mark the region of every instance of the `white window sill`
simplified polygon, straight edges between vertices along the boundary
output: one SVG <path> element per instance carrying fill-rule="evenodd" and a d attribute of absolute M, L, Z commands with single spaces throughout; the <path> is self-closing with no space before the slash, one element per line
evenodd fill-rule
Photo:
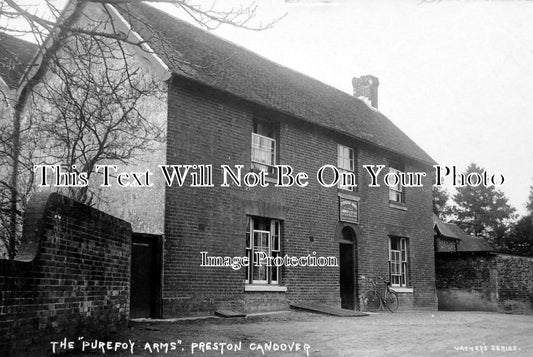
<path fill-rule="evenodd" d="M 401 287 L 399 287 L 391 286 L 391 290 L 392 290 L 398 293 L 413 293 L 413 288 Z"/>
<path fill-rule="evenodd" d="M 265 182 L 273 183 L 277 183 L 278 182 L 277 178 L 269 175 L 268 174 L 265 178 Z"/>
<path fill-rule="evenodd" d="M 277 285 L 263 284 L 245 284 L 244 287 L 245 292 L 259 292 L 263 291 L 268 292 L 286 292 L 288 287 L 284 286 Z"/>
<path fill-rule="evenodd" d="M 407 211 L 407 207 L 404 206 L 400 204 L 396 204 L 391 202 L 389 202 L 389 207 L 391 208 Z"/>

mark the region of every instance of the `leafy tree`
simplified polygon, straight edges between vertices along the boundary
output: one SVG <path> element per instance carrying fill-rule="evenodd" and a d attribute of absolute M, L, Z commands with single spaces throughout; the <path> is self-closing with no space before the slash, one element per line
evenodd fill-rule
<path fill-rule="evenodd" d="M 496 246 L 500 245 L 502 239 L 509 230 L 509 224 L 511 220 L 515 218 L 515 209 L 509 205 L 508 200 L 502 191 L 498 190 L 493 186 L 486 187 L 482 184 L 475 186 L 467 185 L 456 189 L 457 193 L 453 197 L 455 205 L 451 210 L 455 217 L 455 222 L 464 230 L 471 235 L 483 237 Z M 472 173 L 481 173 L 485 171 L 474 163 L 471 163 L 464 173 L 465 176 Z"/>
<path fill-rule="evenodd" d="M 432 204 L 433 202 L 433 212 L 440 218 L 444 220 L 448 217 L 451 212 L 451 209 L 448 203 L 450 196 L 448 192 L 445 188 L 438 187 L 437 185 L 432 188 L 433 199 Z"/>
<path fill-rule="evenodd" d="M 503 241 L 503 250 L 508 253 L 513 254 L 533 257 L 533 186 L 531 186 L 527 204 L 526 205 L 528 212 L 525 216 L 521 217 L 513 226 L 509 233 Z"/>
<path fill-rule="evenodd" d="M 526 208 L 531 216 L 533 216 L 533 186 L 530 186 L 530 191 L 528 199 L 529 200 L 526 204 Z"/>
<path fill-rule="evenodd" d="M 510 233 L 507 235 L 503 241 L 503 250 L 508 253 L 513 254 L 527 256 L 533 256 L 533 216 L 523 216 L 512 228 Z"/>

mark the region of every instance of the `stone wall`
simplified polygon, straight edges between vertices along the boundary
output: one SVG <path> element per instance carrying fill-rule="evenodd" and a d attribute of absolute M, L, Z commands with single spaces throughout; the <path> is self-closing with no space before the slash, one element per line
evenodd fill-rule
<path fill-rule="evenodd" d="M 498 302 L 499 310 L 503 312 L 522 313 L 533 314 L 533 257 L 524 257 L 500 254 L 494 262 L 494 267 L 498 272 Z"/>
<path fill-rule="evenodd" d="M 494 311 L 512 313 L 533 314 L 533 258 L 500 254 L 445 253 L 437 255 L 436 264 L 436 283 L 440 310 L 461 310 Z"/>

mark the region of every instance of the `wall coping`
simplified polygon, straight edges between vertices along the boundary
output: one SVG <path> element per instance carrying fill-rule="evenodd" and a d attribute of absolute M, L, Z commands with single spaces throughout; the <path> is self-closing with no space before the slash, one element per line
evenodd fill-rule
<path fill-rule="evenodd" d="M 23 230 L 20 245 L 17 254 L 13 260 L 0 259 L 3 266 L 7 261 L 10 266 L 14 267 L 20 263 L 29 263 L 34 261 L 38 256 L 41 244 L 44 238 L 45 220 L 50 211 L 61 206 L 68 206 L 69 214 L 73 212 L 77 215 L 87 216 L 92 217 L 97 216 L 102 219 L 107 220 L 112 225 L 122 225 L 131 231 L 131 224 L 123 220 L 100 211 L 55 192 L 39 192 L 32 195 L 26 207 L 26 211 L 23 221 Z"/>

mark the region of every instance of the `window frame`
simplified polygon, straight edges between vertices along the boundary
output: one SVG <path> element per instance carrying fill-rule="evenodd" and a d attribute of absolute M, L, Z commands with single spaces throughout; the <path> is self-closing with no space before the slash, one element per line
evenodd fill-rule
<path fill-rule="evenodd" d="M 278 141 L 277 134 L 279 130 L 276 123 L 269 122 L 262 120 L 254 119 L 251 138 L 251 170 L 257 172 L 266 171 L 268 176 L 274 176 L 277 172 L 275 165 L 277 165 L 278 157 Z M 270 157 L 270 162 L 256 160 L 266 155 L 263 153 L 256 154 L 261 150 L 261 144 L 255 145 L 257 141 L 261 142 L 261 140 L 265 140 L 271 144 L 270 152 L 266 156 Z"/>
<path fill-rule="evenodd" d="M 341 144 L 337 144 L 337 164 L 336 166 L 339 172 L 339 173 L 346 172 L 352 172 L 355 176 L 355 180 L 354 185 L 358 184 L 357 183 L 356 160 L 356 151 L 353 147 Z M 355 192 L 357 186 L 343 186 L 341 180 L 339 180 L 338 189 L 350 192 Z M 348 149 L 348 152 L 351 153 L 351 158 L 349 157 L 347 158 L 343 155 L 345 151 L 344 149 Z M 344 165 L 347 159 L 350 167 L 346 167 L 343 165 L 341 165 L 341 161 Z"/>
<path fill-rule="evenodd" d="M 389 257 L 388 261 L 389 271 L 389 280 L 392 287 L 409 287 L 410 282 L 409 275 L 409 241 L 407 237 L 389 236 Z M 395 245 L 399 249 L 392 249 L 393 243 L 393 239 L 397 241 Z M 397 259 L 393 259 L 393 257 L 398 257 Z M 393 268 L 397 266 L 397 270 Z"/>
<path fill-rule="evenodd" d="M 394 203 L 398 203 L 402 204 L 405 203 L 405 192 L 404 188 L 399 181 L 396 187 L 389 187 L 389 202 Z M 396 173 L 403 172 L 403 165 L 396 163 L 392 162 L 390 163 L 389 164 L 389 173 Z"/>
<path fill-rule="evenodd" d="M 268 242 L 267 253 L 268 256 L 277 257 L 281 256 L 281 232 L 282 220 L 264 217 L 261 217 L 246 215 L 247 225 L 245 251 L 249 264 L 246 270 L 245 281 L 247 284 L 276 285 L 280 285 L 281 281 L 280 276 L 281 269 L 277 266 L 273 266 L 255 267 L 255 255 L 256 251 L 255 238 L 256 233 L 268 235 L 267 242 Z M 264 221 L 260 223 L 268 222 L 268 227 L 263 227 L 268 229 L 254 229 L 254 219 Z M 261 269 L 265 269 L 265 275 L 266 279 L 254 279 L 254 269 L 258 269 L 259 273 Z M 264 252 L 264 248 L 260 250 Z"/>

